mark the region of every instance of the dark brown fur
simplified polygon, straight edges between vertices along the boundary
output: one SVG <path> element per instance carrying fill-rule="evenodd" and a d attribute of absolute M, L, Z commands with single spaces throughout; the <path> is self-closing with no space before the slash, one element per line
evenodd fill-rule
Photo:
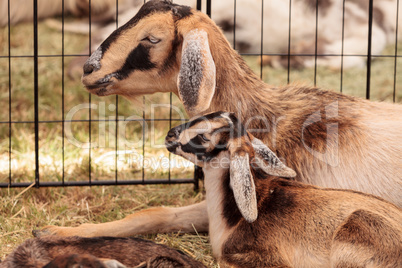
<path fill-rule="evenodd" d="M 10 254 L 4 261 L 0 263 L 0 268 L 31 268 L 42 267 L 48 264 L 48 267 L 73 267 L 72 265 L 79 263 L 85 267 L 95 267 L 99 268 L 108 267 L 98 258 L 116 260 L 128 267 L 133 267 L 139 265 L 143 265 L 140 267 L 205 267 L 201 263 L 176 250 L 160 244 L 145 240 L 136 238 L 125 238 L 103 237 L 90 238 L 74 237 L 63 237 L 47 236 L 39 238 L 31 239 L 26 241 Z"/>

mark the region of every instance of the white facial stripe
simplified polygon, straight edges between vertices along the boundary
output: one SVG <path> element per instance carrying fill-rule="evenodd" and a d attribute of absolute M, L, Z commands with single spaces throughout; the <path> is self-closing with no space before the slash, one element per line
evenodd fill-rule
<path fill-rule="evenodd" d="M 229 116 L 230 116 L 230 113 L 228 112 L 224 112 L 226 113 L 221 114 L 221 118 L 222 117 L 226 119 L 231 122 L 231 120 Z"/>

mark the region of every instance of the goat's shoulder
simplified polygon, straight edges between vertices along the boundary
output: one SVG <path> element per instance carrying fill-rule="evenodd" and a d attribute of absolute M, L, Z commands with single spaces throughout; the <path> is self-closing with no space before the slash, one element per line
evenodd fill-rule
<path fill-rule="evenodd" d="M 335 210 L 343 210 L 368 209 L 375 209 L 380 207 L 384 210 L 389 209 L 402 215 L 402 210 L 395 205 L 377 196 L 357 191 L 345 189 L 323 188 L 289 179 L 274 177 L 268 177 L 256 180 L 257 195 L 259 206 L 259 211 L 276 216 L 279 216 L 297 211 L 308 209 L 307 213 L 314 213 L 313 210 L 321 211 L 326 209 L 324 208 L 330 206 Z"/>
<path fill-rule="evenodd" d="M 300 204 L 301 200 L 305 199 L 305 196 L 311 195 L 311 191 L 319 188 L 315 186 L 298 182 L 292 179 L 289 179 L 271 176 L 268 176 L 264 178 L 260 178 L 255 180 L 258 204 L 260 214 L 264 214 L 276 217 L 281 217 L 286 214 L 292 213 Z"/>

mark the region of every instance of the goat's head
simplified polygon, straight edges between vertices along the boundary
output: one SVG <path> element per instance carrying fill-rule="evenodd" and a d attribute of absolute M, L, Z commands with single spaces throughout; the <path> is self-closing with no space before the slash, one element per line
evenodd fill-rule
<path fill-rule="evenodd" d="M 259 169 L 270 175 L 285 177 L 295 177 L 297 173 L 282 163 L 278 157 L 264 144 L 245 130 L 244 126 L 240 122 L 233 113 L 219 112 L 215 112 L 195 119 L 171 129 L 166 136 L 166 146 L 169 151 L 185 158 L 204 168 L 223 168 L 230 169 L 230 185 L 233 191 L 237 206 L 245 219 L 250 222 L 254 221 L 257 217 L 257 207 L 255 187 L 251 169 Z"/>
<path fill-rule="evenodd" d="M 215 90 L 215 66 L 210 50 L 208 38 L 208 31 L 214 31 L 218 29 L 212 20 L 202 13 L 185 6 L 176 5 L 169 1 L 151 0 L 143 5 L 137 14 L 127 23 L 112 33 L 91 56 L 84 65 L 83 83 L 90 92 L 102 96 L 114 94 L 122 95 L 129 98 L 144 94 L 151 94 L 157 92 L 173 92 L 179 95 L 187 111 L 192 115 L 199 114 L 209 108 L 210 103 Z"/>

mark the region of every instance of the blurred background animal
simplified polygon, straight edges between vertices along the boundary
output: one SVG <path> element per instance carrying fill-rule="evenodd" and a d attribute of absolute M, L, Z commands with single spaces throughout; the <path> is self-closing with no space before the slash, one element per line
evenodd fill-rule
<path fill-rule="evenodd" d="M 368 42 L 369 0 L 303 0 L 281 1 L 241 0 L 212 0 L 212 18 L 222 29 L 227 38 L 240 53 L 253 54 L 270 54 L 262 57 L 262 64 L 269 65 L 279 68 L 290 66 L 294 68 L 312 67 L 316 64 L 336 69 L 355 67 L 364 67 L 367 59 Z M 91 12 L 91 48 L 92 52 L 118 27 L 127 22 L 139 9 L 144 0 L 97 0 L 91 1 L 91 8 L 88 0 L 64 0 L 64 13 L 83 19 L 65 25 L 65 30 L 84 34 L 88 34 L 88 16 Z M 373 11 L 372 46 L 372 55 L 380 55 L 387 44 L 396 43 L 396 36 L 400 39 L 402 35 L 402 20 L 397 21 L 397 0 L 375 0 Z M 31 22 L 33 17 L 32 1 L 20 0 L 10 1 L 10 23 Z M 38 18 L 45 18 L 62 15 L 62 1 L 44 0 L 38 0 Z M 84 62 L 82 58 L 78 58 L 71 63 L 68 71 L 71 78 L 78 78 L 82 73 L 81 68 Z M 8 0 L 0 0 L 0 28 L 8 25 Z M 188 5 L 194 8 L 197 0 L 174 0 L 175 3 Z M 56 28 L 61 29 L 60 21 L 53 20 L 48 23 Z M 327 55 L 346 55 L 341 63 L 340 58 Z M 399 14 L 401 14 L 402 5 L 399 5 Z M 317 52 L 317 61 L 314 57 Z M 398 36 L 396 32 L 399 27 Z"/>

